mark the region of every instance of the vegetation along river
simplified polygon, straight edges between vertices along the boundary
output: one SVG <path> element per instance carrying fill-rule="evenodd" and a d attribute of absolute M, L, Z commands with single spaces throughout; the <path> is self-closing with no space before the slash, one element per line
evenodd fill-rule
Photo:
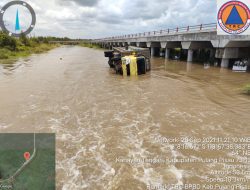
<path fill-rule="evenodd" d="M 56 133 L 57 179 L 57 189 L 69 190 L 88 189 L 92 190 L 115 189 L 146 190 L 148 185 L 169 184 L 199 183 L 208 175 L 215 178 L 217 174 L 208 174 L 208 171 L 215 170 L 223 166 L 218 163 L 206 163 L 184 164 L 173 162 L 163 162 L 164 159 L 203 158 L 237 158 L 224 150 L 218 151 L 196 150 L 181 148 L 174 148 L 174 138 L 188 137 L 192 139 L 210 137 L 216 137 L 220 138 L 249 136 L 250 119 L 249 115 L 250 97 L 241 93 L 242 86 L 250 82 L 249 73 L 234 73 L 229 70 L 212 67 L 206 70 L 202 65 L 173 61 L 166 61 L 162 58 L 152 58 L 152 72 L 144 76 L 124 78 L 110 70 L 102 50 L 98 50 L 74 46 L 63 46 L 50 51 L 44 54 L 34 55 L 19 60 L 13 64 L 0 64 L 0 132 L 21 132 Z M 190 145 L 192 141 L 185 143 Z"/>

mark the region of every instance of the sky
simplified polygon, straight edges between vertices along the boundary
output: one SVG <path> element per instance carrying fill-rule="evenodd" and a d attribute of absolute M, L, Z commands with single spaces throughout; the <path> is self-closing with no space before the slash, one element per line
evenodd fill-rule
<path fill-rule="evenodd" d="M 37 22 L 35 28 L 31 34 L 37 36 L 51 36 L 77 38 L 100 38 L 126 34 L 130 34 L 172 28 L 179 26 L 195 25 L 203 23 L 216 23 L 216 0 L 24 0 L 27 2 L 34 8 L 37 16 Z M 15 23 L 15 11 L 12 7 L 14 16 L 8 16 L 7 21 Z M 1 0 L 0 7 L 4 6 L 4 5 L 11 0 Z M 20 23 L 25 22 L 26 19 L 22 19 L 22 13 L 19 13 L 20 17 Z"/>

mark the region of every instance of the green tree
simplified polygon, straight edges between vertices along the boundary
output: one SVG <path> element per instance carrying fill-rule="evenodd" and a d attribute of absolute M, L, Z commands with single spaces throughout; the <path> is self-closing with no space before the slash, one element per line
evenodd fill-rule
<path fill-rule="evenodd" d="M 10 50 L 16 50 L 17 44 L 17 42 L 15 38 L 10 36 L 6 33 L 2 32 L 0 32 L 0 47 L 2 48 L 6 48 Z"/>

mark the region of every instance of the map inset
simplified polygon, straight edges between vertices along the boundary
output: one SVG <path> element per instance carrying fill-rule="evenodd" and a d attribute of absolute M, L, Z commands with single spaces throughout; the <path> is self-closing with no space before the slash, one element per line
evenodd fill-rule
<path fill-rule="evenodd" d="M 55 190 L 55 134 L 0 134 L 0 190 L 31 190 L 35 189 L 38 190 Z"/>

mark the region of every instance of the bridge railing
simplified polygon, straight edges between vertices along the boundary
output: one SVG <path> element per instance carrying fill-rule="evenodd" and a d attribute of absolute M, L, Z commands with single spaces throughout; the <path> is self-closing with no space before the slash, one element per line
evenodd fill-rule
<path fill-rule="evenodd" d="M 211 30 L 216 30 L 217 26 L 217 24 L 215 23 L 211 23 L 207 24 L 203 24 L 190 26 L 183 27 L 179 27 L 168 29 L 161 30 L 155 31 L 145 32 L 141 33 L 131 34 L 119 36 L 115 36 L 101 39 L 97 39 L 97 41 L 100 40 L 109 41 L 107 40 L 124 39 L 134 38 L 143 37 L 147 37 L 160 36 L 171 35 L 181 33 L 195 32 Z"/>

